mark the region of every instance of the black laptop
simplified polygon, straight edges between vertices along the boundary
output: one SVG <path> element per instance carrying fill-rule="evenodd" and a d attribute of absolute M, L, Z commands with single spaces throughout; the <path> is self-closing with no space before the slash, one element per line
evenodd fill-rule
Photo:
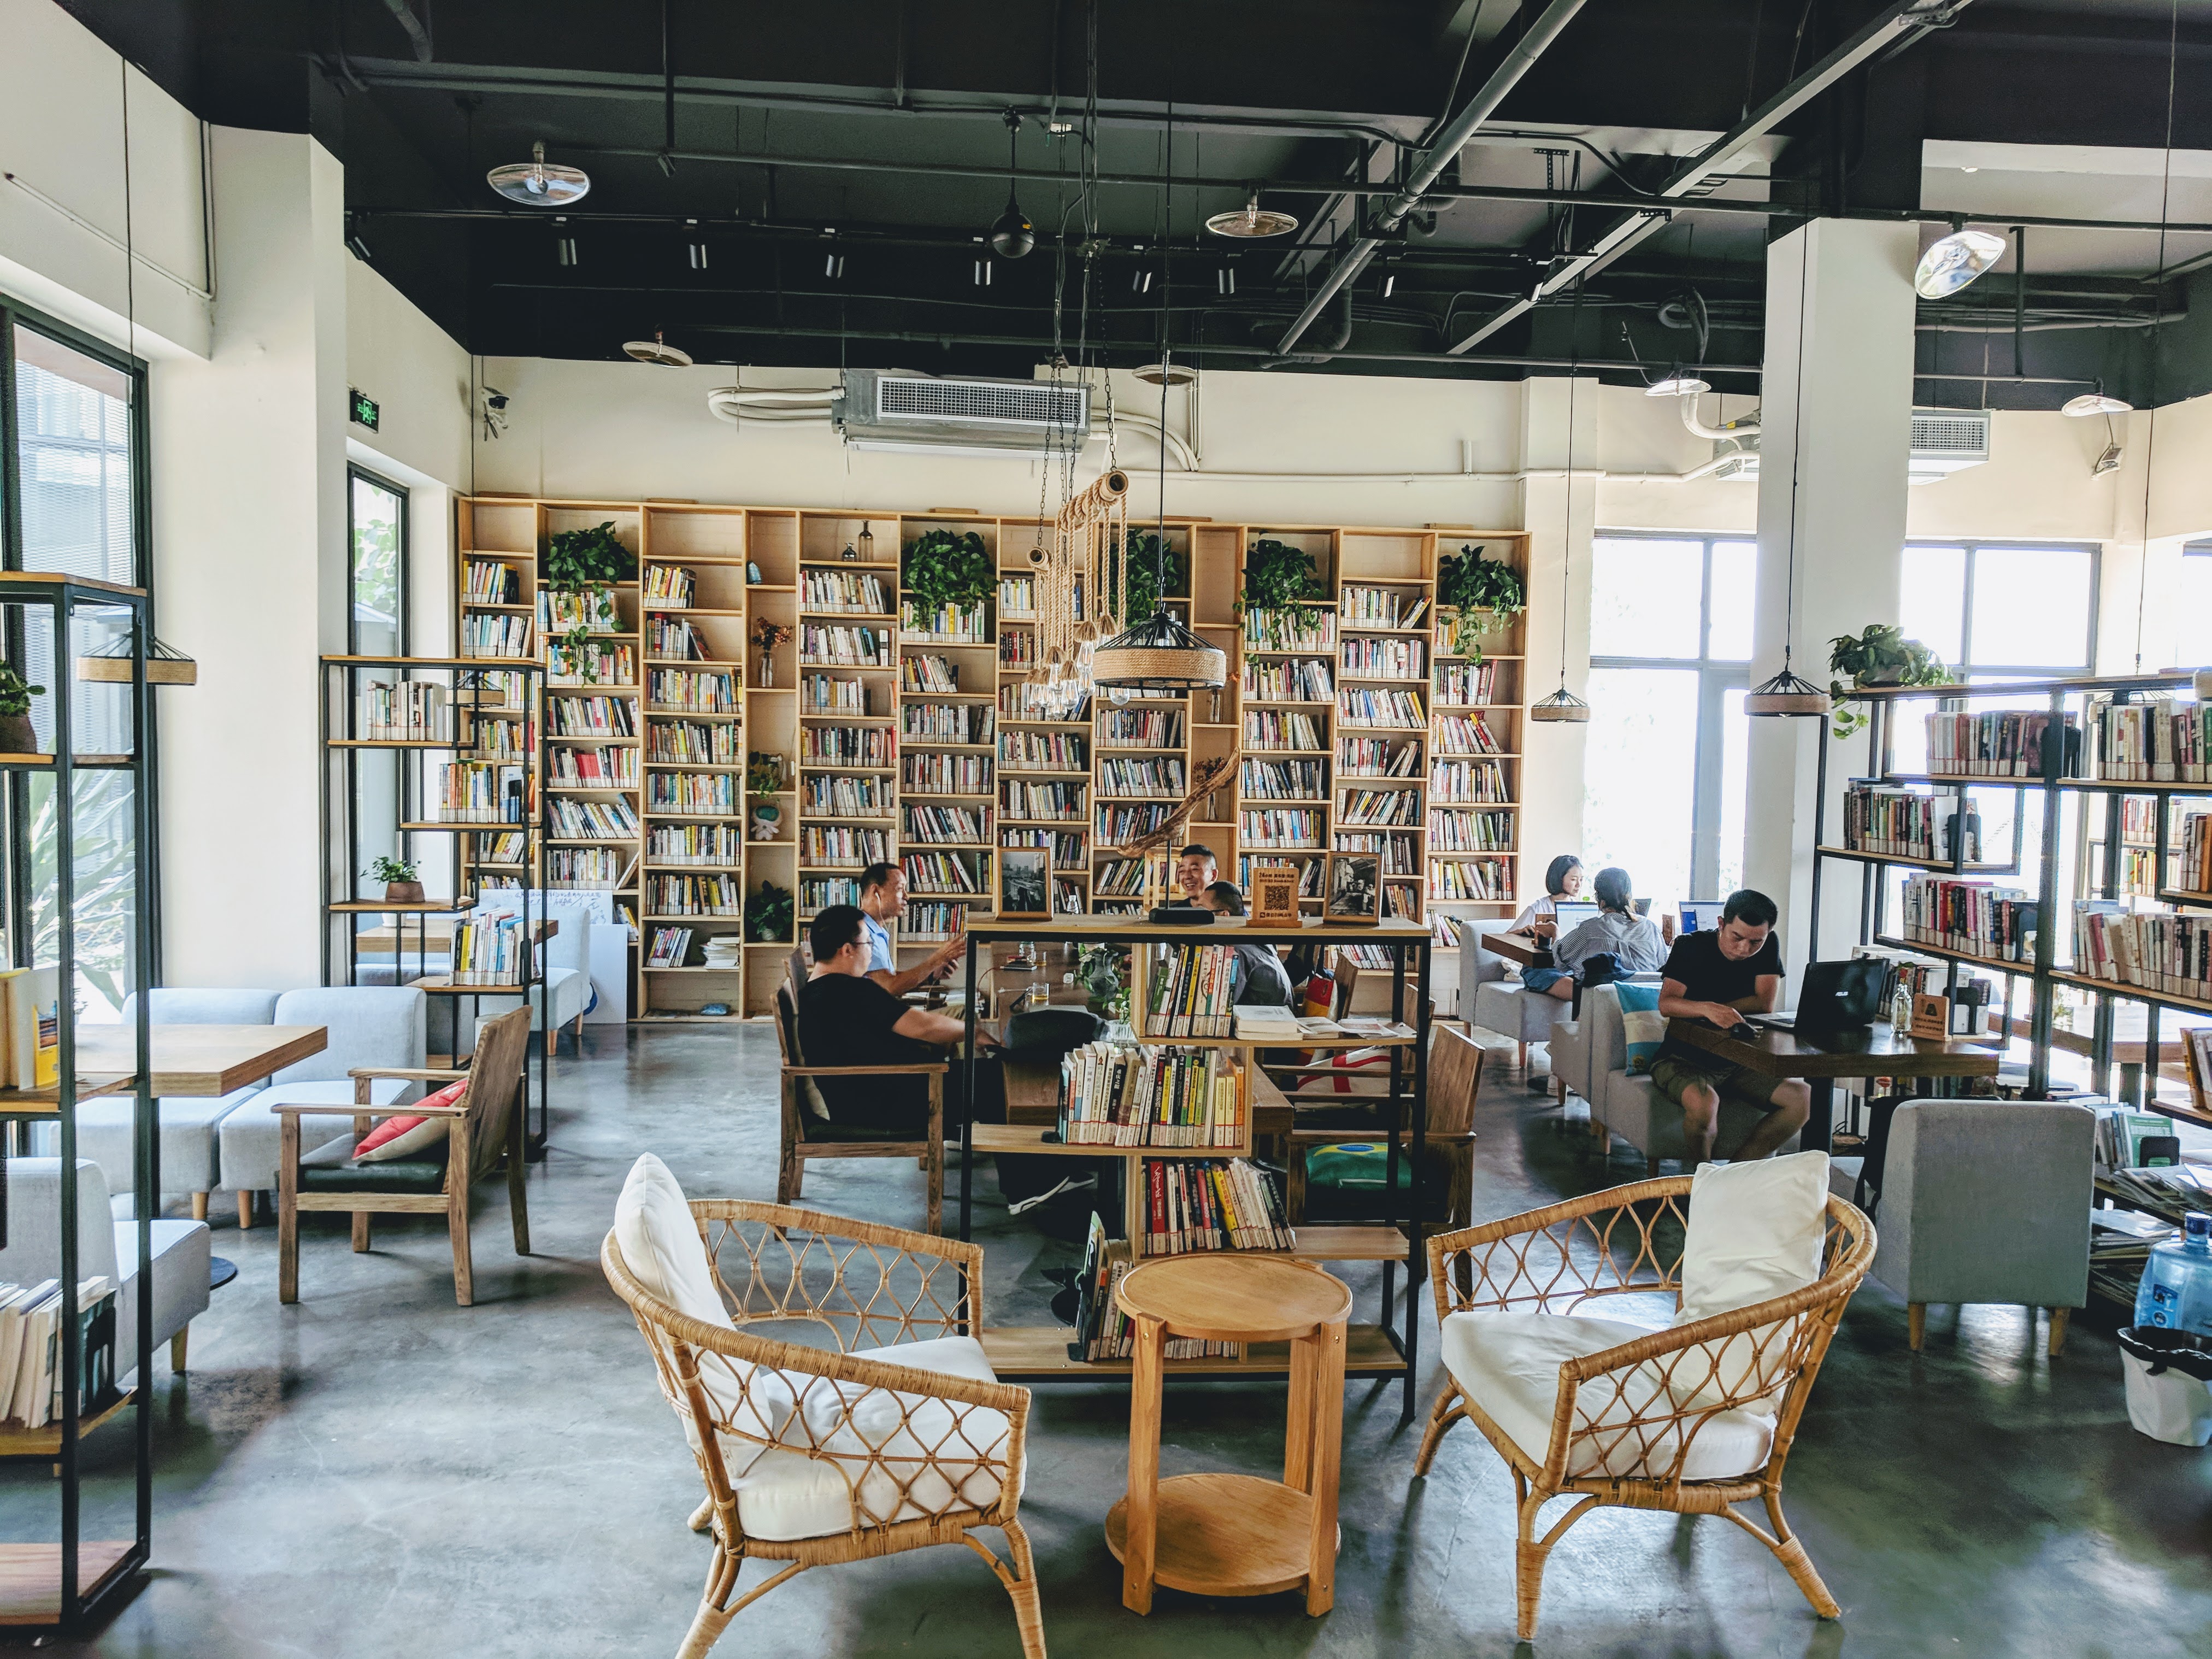
<path fill-rule="evenodd" d="M 1881 993 L 1886 975 L 1886 963 L 1873 958 L 1855 958 L 1841 961 L 1813 963 L 1807 966 L 1796 1012 L 1750 1017 L 1758 1024 L 1812 1036 L 1819 1033 L 1860 1030 L 1874 1024 L 1880 1012 Z"/>

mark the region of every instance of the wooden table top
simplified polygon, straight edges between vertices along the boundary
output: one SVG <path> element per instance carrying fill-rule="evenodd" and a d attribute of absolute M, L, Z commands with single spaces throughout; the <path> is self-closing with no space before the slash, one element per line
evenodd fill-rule
<path fill-rule="evenodd" d="M 1554 965 L 1553 954 L 1548 944 L 1531 933 L 1504 933 L 1481 935 L 1482 947 L 1524 967 L 1547 967 Z"/>
<path fill-rule="evenodd" d="M 1994 1076 L 1999 1069 L 1999 1054 L 1982 1039 L 1923 1040 L 1899 1035 L 1891 1024 L 1880 1023 L 1863 1029 L 1822 1034 L 1819 1038 L 1758 1025 L 1759 1037 L 1748 1041 L 1735 1039 L 1701 1020 L 1670 1019 L 1667 1035 L 1706 1050 L 1765 1077 L 1807 1079 Z"/>
<path fill-rule="evenodd" d="M 1163 1320 L 1167 1334 L 1212 1340 L 1264 1342 L 1293 1340 L 1347 1319 L 1352 1304 L 1350 1288 L 1334 1276 L 1309 1264 L 1283 1258 L 1231 1251 L 1159 1257 L 1145 1261 L 1121 1279 L 1115 1293 L 1118 1304 L 1131 1318 L 1149 1317 Z"/>
<path fill-rule="evenodd" d="M 153 1093 L 156 1097 L 217 1097 L 260 1079 L 327 1048 L 327 1027 L 249 1024 L 154 1024 L 149 1030 Z M 81 1029 L 78 1036 L 78 1065 L 81 1072 L 135 1073 L 137 1052 L 134 1028 L 120 1024 Z"/>
<path fill-rule="evenodd" d="M 1212 924 L 1179 927 L 1152 922 L 1144 916 L 1069 915 L 1024 920 L 977 917 L 968 921 L 965 933 L 979 944 L 1018 939 L 1058 939 L 1091 943 L 1141 940 L 1151 942 L 1233 943 L 1242 940 L 1337 945 L 1370 943 L 1389 945 L 1419 945 L 1431 939 L 1428 923 L 1395 918 L 1358 923 L 1307 919 L 1296 927 L 1258 924 L 1244 918 L 1217 917 Z"/>

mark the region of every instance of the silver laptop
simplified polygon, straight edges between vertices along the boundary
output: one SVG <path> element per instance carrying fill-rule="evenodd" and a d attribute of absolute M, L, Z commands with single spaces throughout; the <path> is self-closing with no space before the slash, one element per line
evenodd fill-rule
<path fill-rule="evenodd" d="M 1600 907 L 1595 902 L 1575 900 L 1556 901 L 1554 918 L 1559 936 L 1564 937 L 1584 922 L 1600 915 Z"/>

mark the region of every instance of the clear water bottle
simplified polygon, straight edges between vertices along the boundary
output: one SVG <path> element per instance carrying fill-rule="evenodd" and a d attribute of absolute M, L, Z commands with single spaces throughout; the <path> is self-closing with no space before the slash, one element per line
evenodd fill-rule
<path fill-rule="evenodd" d="M 2135 1325 L 2177 1330 L 2212 1338 L 2212 1214 L 2194 1211 L 2185 1216 L 2183 1237 L 2153 1247 L 2142 1279 L 2135 1309 Z"/>

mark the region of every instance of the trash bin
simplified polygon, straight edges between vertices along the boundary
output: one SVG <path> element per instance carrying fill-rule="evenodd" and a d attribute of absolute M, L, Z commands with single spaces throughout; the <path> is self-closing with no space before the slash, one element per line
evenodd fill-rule
<path fill-rule="evenodd" d="M 2140 1326 L 2120 1329 L 2116 1335 L 2122 1350 L 2127 1405 L 2131 1425 L 2145 1436 L 2168 1443 L 2201 1448 L 2212 1441 L 2212 1341 L 2189 1333 Z"/>

